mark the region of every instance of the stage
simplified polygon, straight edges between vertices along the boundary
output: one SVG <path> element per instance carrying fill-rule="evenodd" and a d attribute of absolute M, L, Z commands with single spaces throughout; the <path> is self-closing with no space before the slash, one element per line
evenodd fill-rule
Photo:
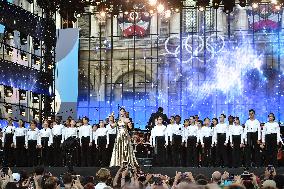
<path fill-rule="evenodd" d="M 215 171 L 219 171 L 222 173 L 225 171 L 230 172 L 228 173 L 238 175 L 244 172 L 244 168 L 231 168 L 209 167 L 203 167 L 199 168 L 187 167 L 142 167 L 142 170 L 147 173 L 162 174 L 169 175 L 167 176 L 174 177 L 176 172 L 176 171 L 183 172 L 192 172 L 195 177 L 198 174 L 202 174 L 209 178 L 211 178 L 212 173 Z M 74 171 L 75 171 L 77 175 L 88 176 L 95 176 L 95 173 L 101 168 L 99 167 L 74 167 Z M 58 176 L 63 173 L 64 173 L 68 170 L 67 167 L 46 167 L 46 171 L 51 172 L 53 175 Z M 18 172 L 22 170 L 24 170 L 28 172 L 29 173 L 33 171 L 35 169 L 32 167 L 13 167 L 12 170 L 14 172 Z M 249 171 L 254 173 L 259 176 L 260 176 L 265 173 L 264 172 L 265 168 L 263 167 L 261 168 L 249 168 Z M 278 167 L 276 170 L 277 174 L 284 174 L 284 167 Z M 114 177 L 118 168 L 119 167 L 113 167 L 108 169 L 112 170 L 111 171 L 112 176 Z"/>

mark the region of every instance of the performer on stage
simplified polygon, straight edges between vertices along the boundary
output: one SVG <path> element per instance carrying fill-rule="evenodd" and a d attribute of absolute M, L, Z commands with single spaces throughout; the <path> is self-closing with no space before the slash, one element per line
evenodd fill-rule
<path fill-rule="evenodd" d="M 277 166 L 277 155 L 278 145 L 283 144 L 280 134 L 280 128 L 278 123 L 276 122 L 275 121 L 275 117 L 273 113 L 270 113 L 268 116 L 268 120 L 269 120 L 265 125 L 262 132 L 262 143 L 265 147 L 266 151 L 266 166 L 269 165 Z"/>
<path fill-rule="evenodd" d="M 173 138 L 173 130 L 176 125 L 175 122 L 175 118 L 176 117 L 172 116 L 170 118 L 170 124 L 168 124 L 165 132 L 166 144 L 167 148 L 166 146 L 166 159 L 167 165 L 165 166 L 171 166 L 173 165 L 173 161 L 172 156 L 174 156 L 172 149 L 173 148 L 172 144 Z"/>
<path fill-rule="evenodd" d="M 212 140 L 213 130 L 210 126 L 210 120 L 208 117 L 204 119 L 204 126 L 201 128 L 200 133 L 201 144 L 204 150 L 203 154 L 202 159 L 203 166 L 207 166 L 212 165 L 211 162 L 211 154 Z"/>
<path fill-rule="evenodd" d="M 95 143 L 98 150 L 98 159 L 100 166 L 108 166 L 109 164 L 107 156 L 108 154 L 107 150 L 108 150 L 109 141 L 109 137 L 107 128 L 106 128 L 103 120 L 100 120 L 99 123 L 99 127 L 96 131 L 95 139 Z"/>
<path fill-rule="evenodd" d="M 213 131 L 212 140 L 211 156 L 212 158 L 211 157 L 211 162 L 212 166 L 216 166 L 216 162 L 217 154 L 216 156 L 217 152 L 216 145 L 215 141 L 218 140 L 214 137 L 216 137 L 214 134 L 215 129 L 218 123 L 218 119 L 216 118 L 212 118 L 212 122 L 211 127 Z"/>
<path fill-rule="evenodd" d="M 185 119 L 184 122 L 184 128 L 183 137 L 182 141 L 185 143 L 186 151 L 186 166 L 192 167 L 196 167 L 198 166 L 197 153 L 197 135 L 198 127 L 195 125 L 191 125 L 189 126 L 190 123 L 188 119 Z"/>
<path fill-rule="evenodd" d="M 25 145 L 25 138 L 27 133 L 27 129 L 25 128 L 25 124 L 23 120 L 21 118 L 18 122 L 19 127 L 17 128 L 15 128 L 15 132 L 13 138 L 13 145 L 15 149 L 16 155 L 16 166 L 21 167 L 25 166 L 26 160 Z"/>
<path fill-rule="evenodd" d="M 109 138 L 109 144 L 108 153 L 107 158 L 108 156 L 108 162 L 110 162 L 113 149 L 115 143 L 116 135 L 117 131 L 116 131 L 117 129 L 114 117 L 114 114 L 111 114 L 109 117 L 109 122 L 107 126 L 106 127 L 108 132 Z"/>
<path fill-rule="evenodd" d="M 246 151 L 246 166 L 248 167 L 252 166 L 259 167 L 260 165 L 260 154 L 261 134 L 261 130 L 260 123 L 255 117 L 255 110 L 251 109 L 250 111 L 249 109 L 249 119 L 246 121 L 244 131 L 246 134 L 246 138 L 245 140 L 247 144 Z"/>
<path fill-rule="evenodd" d="M 28 129 L 25 143 L 26 147 L 28 150 L 28 166 L 32 167 L 33 166 L 37 166 L 38 164 L 38 148 L 40 144 L 39 137 L 39 130 L 37 129 L 37 125 L 36 121 L 32 120 L 30 124 L 30 128 Z"/>
<path fill-rule="evenodd" d="M 79 136 L 81 147 L 81 166 L 86 167 L 84 166 L 88 166 L 91 164 L 90 159 L 90 147 L 92 144 L 92 128 L 89 124 L 89 118 L 85 117 L 83 119 L 83 125 L 79 127 Z"/>
<path fill-rule="evenodd" d="M 231 143 L 232 148 L 232 165 L 236 168 L 241 166 L 241 157 L 240 159 L 241 151 L 241 147 L 243 146 L 244 130 L 242 126 L 240 125 L 240 121 L 238 117 L 235 117 L 234 120 L 234 124 L 229 130 L 229 136 L 228 141 L 225 142 L 227 143 Z"/>
<path fill-rule="evenodd" d="M 14 159 L 13 150 L 13 137 L 15 130 L 15 126 L 13 125 L 13 121 L 11 117 L 10 116 L 7 120 L 7 125 L 3 130 L 3 144 L 2 144 L 4 148 L 4 162 L 5 166 L 13 166 Z"/>
<path fill-rule="evenodd" d="M 54 146 L 53 152 L 53 156 L 54 166 L 62 166 L 62 152 L 61 145 L 62 137 L 64 130 L 64 125 L 62 125 L 60 119 L 57 119 L 55 123 L 54 123 L 52 128 L 53 140 L 53 148 Z"/>
<path fill-rule="evenodd" d="M 43 124 L 43 128 L 39 131 L 39 148 L 41 148 L 41 163 L 44 165 L 50 165 L 51 150 L 51 146 L 53 143 L 53 137 L 51 129 L 49 128 L 49 124 L 47 120 L 45 120 Z"/>
<path fill-rule="evenodd" d="M 216 126 L 214 130 L 214 136 L 216 147 L 216 162 L 217 166 L 225 166 L 229 165 L 227 163 L 226 144 L 226 138 L 228 127 L 226 123 L 225 122 L 226 115 L 225 114 L 221 114 L 219 118 L 220 121 Z"/>
<path fill-rule="evenodd" d="M 183 124 L 181 124 L 181 117 L 178 115 L 175 116 L 175 122 L 177 123 L 171 126 L 172 130 L 172 152 L 173 166 L 181 166 L 182 164 L 182 144 Z"/>
<path fill-rule="evenodd" d="M 91 156 L 92 157 L 91 160 L 92 166 L 98 167 L 99 165 L 98 156 L 99 154 L 97 153 L 99 153 L 96 145 L 97 133 L 98 125 L 94 124 L 92 130 L 92 137 Z"/>
<path fill-rule="evenodd" d="M 151 130 L 150 143 L 155 149 L 155 165 L 158 166 L 165 166 L 166 148 L 165 149 L 166 140 L 165 135 L 166 127 L 167 126 L 163 125 L 163 119 L 160 115 L 157 119 L 157 123 L 155 127 Z"/>

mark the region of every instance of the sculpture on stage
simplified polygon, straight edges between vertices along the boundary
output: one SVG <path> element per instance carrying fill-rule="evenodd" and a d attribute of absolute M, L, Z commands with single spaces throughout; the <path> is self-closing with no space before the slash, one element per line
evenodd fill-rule
<path fill-rule="evenodd" d="M 124 162 L 128 162 L 128 166 L 129 165 L 133 167 L 138 165 L 135 155 L 134 150 L 132 144 L 131 138 L 128 132 L 127 125 L 127 124 L 130 120 L 128 118 L 120 117 L 117 123 L 117 135 L 111 158 L 110 167 L 115 166 L 122 166 Z"/>

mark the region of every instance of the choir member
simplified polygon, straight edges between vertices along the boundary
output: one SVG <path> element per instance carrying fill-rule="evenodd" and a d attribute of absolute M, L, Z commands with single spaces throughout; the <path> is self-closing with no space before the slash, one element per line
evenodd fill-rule
<path fill-rule="evenodd" d="M 171 115 L 169 123 L 170 122 L 167 126 L 165 133 L 166 143 L 166 158 L 167 166 L 172 166 L 173 164 L 172 156 L 174 155 L 172 149 L 172 144 L 173 132 L 172 134 L 173 128 L 174 128 L 176 124 L 175 123 L 175 118 L 176 117 L 172 116 Z"/>
<path fill-rule="evenodd" d="M 96 146 L 96 141 L 95 141 L 97 136 L 95 135 L 97 135 L 97 131 L 98 127 L 95 123 L 92 128 L 92 148 L 91 146 L 92 150 L 91 154 L 92 160 L 92 166 L 98 167 L 99 166 L 98 157 L 98 150 Z"/>
<path fill-rule="evenodd" d="M 89 124 L 89 118 L 85 117 L 84 117 L 82 121 L 83 121 L 83 125 L 80 127 L 79 128 L 79 136 L 81 147 L 81 166 L 89 166 L 90 164 L 90 147 L 92 144 L 92 128 Z"/>
<path fill-rule="evenodd" d="M 188 119 L 187 118 L 184 122 L 183 139 L 181 140 L 185 143 L 186 151 L 186 166 L 192 167 L 196 167 L 198 166 L 197 153 L 196 146 L 197 148 L 197 133 L 198 129 L 197 125 L 189 125 L 190 123 Z"/>
<path fill-rule="evenodd" d="M 226 140 L 225 144 L 226 143 L 227 159 L 228 166 L 231 167 L 232 163 L 232 155 L 233 151 L 232 148 L 233 144 L 232 146 L 232 142 L 230 139 L 229 141 L 230 133 L 229 131 L 234 127 L 234 117 L 231 115 L 229 115 L 228 118 L 228 135 L 226 135 Z"/>
<path fill-rule="evenodd" d="M 11 117 L 10 116 L 7 120 L 7 125 L 3 130 L 3 144 L 2 144 L 4 148 L 4 162 L 5 166 L 13 166 L 14 159 L 13 150 L 13 137 L 15 130 L 15 126 L 13 125 L 13 121 Z"/>
<path fill-rule="evenodd" d="M 15 128 L 15 132 L 13 138 L 13 145 L 15 149 L 16 155 L 16 166 L 21 166 L 19 167 L 25 166 L 26 155 L 25 150 L 25 140 L 27 132 L 27 129 L 25 128 L 25 124 L 23 120 L 21 118 L 18 122 L 19 127 L 17 128 Z"/>
<path fill-rule="evenodd" d="M 212 138 L 212 142 L 211 155 L 212 159 L 211 157 L 211 162 L 212 166 L 216 166 L 216 160 L 217 154 L 216 156 L 217 151 L 216 149 L 216 145 L 215 141 L 216 141 L 214 133 L 215 128 L 218 123 L 218 119 L 216 118 L 212 118 L 212 122 L 211 126 L 213 133 Z"/>
<path fill-rule="evenodd" d="M 255 117 L 255 110 L 251 109 L 250 111 L 249 109 L 249 119 L 246 121 L 244 131 L 246 134 L 246 136 L 245 140 L 247 145 L 246 150 L 246 166 L 248 167 L 252 166 L 259 167 L 260 165 L 260 154 L 261 134 L 261 130 L 260 123 Z"/>
<path fill-rule="evenodd" d="M 265 125 L 262 132 L 262 143 L 265 147 L 266 151 L 266 166 L 269 165 L 273 165 L 275 168 L 277 165 L 277 155 L 278 145 L 282 144 L 283 143 L 280 135 L 280 129 L 279 124 L 275 121 L 275 117 L 273 113 L 270 113 L 268 116 L 268 121 Z"/>
<path fill-rule="evenodd" d="M 182 137 L 183 131 L 182 133 L 183 127 L 183 125 L 181 123 L 181 117 L 178 115 L 176 115 L 175 118 L 175 125 L 174 123 L 171 127 L 172 139 L 172 154 L 173 166 L 180 166 L 182 165 L 181 161 L 182 157 Z"/>
<path fill-rule="evenodd" d="M 47 120 L 45 120 L 43 124 L 43 128 L 39 131 L 39 148 L 41 148 L 41 161 L 43 165 L 50 165 L 51 162 L 48 161 L 50 161 L 51 153 L 51 146 L 53 143 L 53 137 L 51 129 L 49 128 L 49 124 Z"/>
<path fill-rule="evenodd" d="M 106 158 L 108 153 L 107 153 L 109 142 L 109 137 L 107 128 L 106 128 L 103 120 L 100 120 L 99 123 L 99 127 L 96 131 L 95 139 L 95 143 L 98 150 L 98 159 L 100 166 L 108 166 L 110 162 L 109 163 L 108 158 Z"/>
<path fill-rule="evenodd" d="M 203 151 L 203 155 L 202 159 L 203 163 L 203 166 L 207 166 L 212 165 L 210 161 L 211 161 L 211 154 L 212 140 L 213 130 L 210 126 L 210 120 L 208 117 L 204 119 L 204 126 L 201 128 L 200 133 L 201 144 L 204 150 Z"/>
<path fill-rule="evenodd" d="M 165 135 L 166 127 L 167 126 L 163 125 L 163 119 L 160 115 L 157 119 L 157 123 L 155 127 L 151 130 L 150 143 L 154 148 L 155 150 L 155 165 L 158 166 L 164 166 L 165 164 L 166 147 L 165 149 L 166 140 Z"/>
<path fill-rule="evenodd" d="M 70 141 L 74 142 L 75 146 L 72 146 L 72 149 L 65 149 L 65 164 L 72 165 L 79 165 L 79 149 L 80 151 L 79 144 L 75 142 L 78 141 L 79 137 L 79 131 L 77 127 L 76 128 L 76 124 L 75 120 L 72 119 L 71 122 L 68 118 L 65 123 L 66 125 L 66 126 L 63 131 L 63 135 L 62 138 L 61 143 L 63 143 L 66 141 Z"/>
<path fill-rule="evenodd" d="M 226 115 L 225 114 L 221 114 L 219 118 L 220 121 L 216 126 L 214 130 L 214 136 L 216 147 L 216 162 L 217 166 L 227 166 L 226 148 L 226 138 L 228 127 L 226 123 L 225 122 Z"/>
<path fill-rule="evenodd" d="M 112 154 L 112 150 L 114 146 L 116 137 L 117 130 L 115 121 L 114 116 L 112 113 L 109 117 L 108 123 L 106 127 L 108 132 L 109 137 L 109 141 L 108 156 L 107 156 L 109 160 L 108 161 L 110 162 Z"/>
<path fill-rule="evenodd" d="M 203 153 L 204 144 L 203 143 L 203 139 L 201 131 L 203 125 L 203 121 L 202 120 L 198 120 L 196 123 L 197 129 L 198 127 L 197 134 L 197 142 L 196 147 L 197 161 L 198 164 L 196 165 L 199 166 L 201 165 L 201 161 Z"/>
<path fill-rule="evenodd" d="M 54 149 L 53 150 L 53 154 L 54 166 L 61 166 L 62 164 L 62 155 L 61 144 L 62 138 L 64 127 L 64 125 L 59 122 L 61 122 L 60 119 L 57 119 L 56 122 L 55 121 L 52 128 L 53 140 L 53 145 Z"/>
<path fill-rule="evenodd" d="M 28 151 L 28 164 L 30 167 L 33 166 L 37 166 L 38 164 L 38 152 L 37 148 L 38 148 L 40 144 L 39 139 L 39 130 L 37 129 L 37 125 L 36 121 L 32 120 L 30 124 L 30 127 L 27 132 L 25 143 L 26 147 Z"/>
<path fill-rule="evenodd" d="M 244 130 L 242 126 L 240 125 L 240 121 L 238 117 L 235 117 L 234 120 L 234 124 L 233 126 L 229 128 L 229 136 L 227 142 L 228 143 L 230 142 L 233 149 L 232 150 L 232 165 L 236 168 L 241 166 L 241 147 L 243 146 Z"/>

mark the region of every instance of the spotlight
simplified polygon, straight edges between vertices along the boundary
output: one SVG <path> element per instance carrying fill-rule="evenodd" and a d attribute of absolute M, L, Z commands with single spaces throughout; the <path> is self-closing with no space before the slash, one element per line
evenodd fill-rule
<path fill-rule="evenodd" d="M 50 64 L 46 67 L 51 70 L 55 67 L 51 64 Z"/>
<path fill-rule="evenodd" d="M 175 11 L 177 13 L 180 11 L 179 8 L 176 8 Z"/>
<path fill-rule="evenodd" d="M 27 55 L 25 53 L 21 53 L 21 59 L 25 61 L 27 61 Z"/>
<path fill-rule="evenodd" d="M 26 100 L 26 91 L 24 90 L 19 90 L 19 99 L 22 100 Z"/>
<path fill-rule="evenodd" d="M 241 7 L 245 7 L 246 5 L 246 0 L 239 0 L 239 4 Z"/>
<path fill-rule="evenodd" d="M 167 10 L 166 12 L 165 10 L 165 18 L 167 19 L 171 17 L 171 10 Z"/>
<path fill-rule="evenodd" d="M 105 11 L 102 11 L 101 10 L 100 15 L 102 18 L 106 17 L 106 12 Z"/>
<path fill-rule="evenodd" d="M 212 6 L 214 9 L 218 9 L 220 5 L 221 1 L 222 0 L 213 0 L 212 2 Z"/>
<path fill-rule="evenodd" d="M 21 33 L 20 36 L 20 41 L 21 45 L 26 45 L 27 43 L 27 36 L 26 35 Z"/>
<path fill-rule="evenodd" d="M 252 7 L 253 9 L 257 9 L 258 7 L 258 3 L 254 2 L 253 4 L 252 2 Z"/>
<path fill-rule="evenodd" d="M 154 12 L 153 10 L 149 10 L 149 12 L 151 15 L 155 13 Z"/>
<path fill-rule="evenodd" d="M 25 108 L 21 107 L 23 108 L 20 108 L 20 115 L 25 116 L 26 116 L 26 112 Z"/>
<path fill-rule="evenodd" d="M 5 86 L 4 88 L 4 92 L 6 97 L 11 97 L 13 94 L 13 88 L 9 86 Z"/>
<path fill-rule="evenodd" d="M 149 0 L 149 5 L 151 6 L 155 6 L 157 4 L 157 0 Z"/>
<path fill-rule="evenodd" d="M 162 13 L 163 12 L 165 8 L 163 4 L 159 4 L 157 7 L 157 9 L 158 13 Z"/>
<path fill-rule="evenodd" d="M 33 103 L 39 103 L 39 95 L 37 94 L 33 94 Z"/>
<path fill-rule="evenodd" d="M 34 56 L 34 64 L 39 65 L 40 65 L 41 61 L 40 57 Z"/>
<path fill-rule="evenodd" d="M 6 50 L 8 55 L 11 56 L 13 55 L 13 49 L 10 47 L 9 46 Z"/>
<path fill-rule="evenodd" d="M 12 114 L 13 111 L 12 108 L 11 104 L 6 104 L 5 107 L 6 111 L 8 114 Z"/>

